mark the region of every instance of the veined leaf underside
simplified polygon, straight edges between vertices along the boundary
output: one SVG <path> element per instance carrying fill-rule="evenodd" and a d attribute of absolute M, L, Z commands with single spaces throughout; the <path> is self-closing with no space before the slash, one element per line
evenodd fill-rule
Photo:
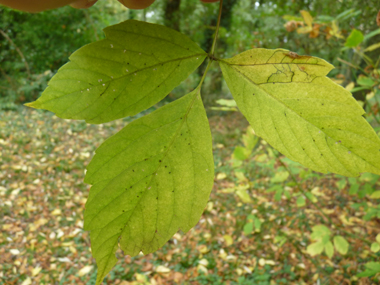
<path fill-rule="evenodd" d="M 142 250 L 145 254 L 158 250 L 178 229 L 186 232 L 197 223 L 207 202 L 213 183 L 213 167 L 211 135 L 198 89 L 184 97 L 159 109 L 151 114 L 136 120 L 101 145 L 89 166 L 85 181 L 93 185 L 86 205 L 85 218 L 85 229 L 90 231 L 93 255 L 97 261 L 100 272 L 97 279 L 101 280 L 116 263 L 115 253 L 119 245 L 125 254 L 136 255 Z"/>
<path fill-rule="evenodd" d="M 62 67 L 49 83 L 48 87 L 37 101 L 27 104 L 32 107 L 45 109 L 55 112 L 57 116 L 70 119 L 83 119 L 91 123 L 103 123 L 116 119 L 134 115 L 150 107 L 158 102 L 200 65 L 207 55 L 199 46 L 183 35 L 167 27 L 131 20 L 127 21 L 105 29 L 106 39 L 84 46 L 70 56 L 70 62 Z"/>
<path fill-rule="evenodd" d="M 258 49 L 245 52 L 230 59 L 219 61 L 228 85 L 241 111 L 245 115 L 257 134 L 267 140 L 271 145 L 290 158 L 314 170 L 326 173 L 330 171 L 348 176 L 356 176 L 363 172 L 380 173 L 380 141 L 377 135 L 363 117 L 364 111 L 357 103 L 348 91 L 331 81 L 326 75 L 334 67 L 321 59 L 307 56 L 295 56 L 285 50 L 273 50 Z"/>

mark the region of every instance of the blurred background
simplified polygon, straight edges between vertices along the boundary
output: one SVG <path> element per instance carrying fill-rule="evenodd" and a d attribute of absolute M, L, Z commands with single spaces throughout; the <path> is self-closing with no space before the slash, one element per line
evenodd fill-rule
<path fill-rule="evenodd" d="M 0 10 L 1 19 L 0 28 L 0 109 L 9 109 L 16 108 L 17 104 L 35 100 L 44 89 L 48 81 L 58 68 L 68 61 L 68 56 L 83 45 L 105 38 L 101 29 L 128 19 L 136 19 L 165 25 L 184 33 L 200 45 L 206 51 L 210 50 L 216 25 L 218 4 L 203 5 L 196 0 L 161 0 L 144 10 L 129 10 L 113 0 L 102 0 L 89 10 L 78 10 L 68 7 L 36 14 L 31 14 L 15 11 L 2 6 Z M 298 1 L 286 0 L 269 1 L 235 0 L 224 1 L 223 14 L 216 55 L 220 57 L 230 57 L 251 48 L 284 48 L 295 52 L 324 58 L 337 67 L 329 76 L 335 77 L 345 86 L 352 82 L 357 86 L 361 86 L 360 76 L 367 74 L 361 71 L 371 64 L 375 66 L 380 54 L 379 45 L 369 50 L 365 50 L 380 41 L 376 19 L 379 6 L 377 0 L 351 1 L 347 0 L 337 1 L 332 6 L 329 1 L 305 0 Z M 215 64 L 204 91 L 208 103 L 213 103 L 216 97 L 228 96 L 228 90 L 223 88 L 221 73 Z M 191 78 L 173 92 L 180 97 L 196 84 L 198 78 L 203 72 L 204 66 Z M 366 38 L 347 45 L 346 40 L 354 29 Z M 356 96 L 364 102 L 364 92 L 359 92 Z M 302 10 L 309 14 L 301 14 Z"/>
<path fill-rule="evenodd" d="M 187 234 L 179 232 L 160 250 L 153 254 L 131 258 L 118 253 L 121 260 L 105 280 L 107 284 L 379 284 L 380 265 L 380 184 L 378 175 L 364 174 L 355 179 L 332 174 L 324 175 L 313 172 L 286 158 L 257 137 L 239 112 L 217 66 L 214 62 L 203 87 L 202 94 L 210 122 L 216 171 L 215 185 L 205 212 L 198 225 Z M 46 111 L 27 108 L 22 105 L 38 98 L 49 80 L 75 50 L 84 45 L 105 38 L 101 29 L 128 19 L 140 20 L 166 25 L 187 35 L 206 51 L 210 50 L 216 25 L 218 4 L 203 4 L 198 0 L 158 0 L 146 10 L 129 10 L 116 1 L 101 0 L 89 10 L 78 10 L 68 7 L 35 14 L 22 13 L 0 5 L 0 284 L 95 284 L 96 266 L 91 256 L 89 234 L 83 231 L 83 212 L 89 187 L 83 183 L 84 170 L 95 150 L 106 138 L 115 133 L 134 118 L 129 118 L 99 125 L 90 125 L 80 121 L 63 120 Z M 337 67 L 328 74 L 334 81 L 350 91 L 367 112 L 366 119 L 380 135 L 380 20 L 378 0 L 276 0 L 270 1 L 224 0 L 221 26 L 216 51 L 216 57 L 230 57 L 251 48 L 284 48 L 300 54 L 321 57 Z M 197 85 L 206 66 L 202 66 L 149 112 L 186 94 Z M 326 240 L 326 246 L 315 252 L 315 241 Z"/>

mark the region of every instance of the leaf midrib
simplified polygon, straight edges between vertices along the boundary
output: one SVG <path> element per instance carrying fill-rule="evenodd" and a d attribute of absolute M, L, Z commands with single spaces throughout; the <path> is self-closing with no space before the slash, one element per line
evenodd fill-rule
<path fill-rule="evenodd" d="M 193 99 L 190 102 L 189 106 L 186 111 L 185 115 L 183 117 L 181 125 L 178 128 L 174 136 L 163 155 L 163 160 L 165 159 L 167 154 L 171 149 L 171 147 L 179 135 L 180 130 L 181 130 L 192 107 L 196 99 L 199 95 L 199 87 L 196 87 L 198 88 L 192 92 L 195 92 Z M 140 205 L 142 198 L 140 198 L 134 207 L 129 211 L 132 211 L 128 219 L 125 223 L 121 232 L 121 234 L 118 234 L 118 238 L 114 244 L 112 248 L 114 247 L 117 242 L 117 241 L 121 236 L 125 228 L 139 205 Z M 156 173 L 163 164 L 163 162 L 162 161 L 153 173 Z M 151 182 L 155 175 L 151 174 L 151 178 L 148 185 L 150 185 Z M 106 223 L 108 224 L 101 228 L 95 228 L 98 229 L 103 229 L 108 225 L 111 223 Z M 117 177 L 118 176 L 115 177 L 111 178 L 110 181 L 111 181 Z M 155 130 L 156 129 L 152 129 L 150 132 Z M 116 217 L 114 218 L 117 219 L 120 215 Z M 144 190 L 143 196 L 146 192 Z M 108 202 L 108 204 L 106 206 L 110 204 Z M 120 174 L 117 176 L 122 175 Z M 157 218 L 156 221 L 157 223 Z"/>
<path fill-rule="evenodd" d="M 139 99 L 135 102 L 127 106 L 126 106 L 117 113 L 113 115 L 116 116 L 120 113 L 125 112 L 126 109 L 130 109 L 137 104 L 153 93 L 153 92 L 157 90 L 158 87 L 154 87 L 150 92 L 146 93 L 143 97 Z M 110 104 L 100 113 L 96 116 L 88 119 L 88 121 L 91 121 L 105 113 L 108 109 L 114 102 L 115 101 L 111 101 L 111 104 Z M 177 70 L 178 66 L 176 66 L 166 78 L 161 81 L 160 85 L 165 83 L 170 76 Z M 126 88 L 125 86 L 119 93 L 118 91 L 119 95 L 115 98 L 118 98 L 123 95 L 124 92 Z M 91 105 L 95 104 L 95 102 L 99 97 L 94 100 L 95 101 Z M 133 114 L 135 112 L 130 113 L 129 111 L 129 114 Z M 145 79 L 148 80 L 149 80 L 149 78 Z M 76 115 L 81 112 L 78 112 Z M 84 109 L 85 110 L 87 107 Z"/>
<path fill-rule="evenodd" d="M 172 139 L 163 155 L 162 162 L 159 162 L 158 166 L 155 171 L 151 175 L 150 182 L 149 180 L 148 185 L 150 185 L 155 175 L 152 175 L 155 173 L 160 169 L 163 164 L 164 159 L 167 157 L 167 153 L 171 150 L 171 147 L 179 136 L 180 131 L 185 123 L 185 121 L 187 125 L 187 118 L 197 97 L 199 96 L 200 98 L 200 86 L 199 86 L 193 91 L 194 93 L 193 97 L 194 96 L 190 102 L 189 106 L 187 109 L 185 114 L 182 119 L 182 123 L 181 123 Z M 136 210 L 138 205 L 140 205 L 142 199 L 139 199 L 131 214 L 123 227 L 122 233 Z M 156 231 L 157 229 L 157 225 L 158 217 L 157 219 L 158 212 L 157 210 L 156 215 Z M 156 233 L 155 233 L 152 238 L 152 242 L 156 234 Z M 193 205 L 192 203 L 191 210 L 193 209 Z M 146 192 L 144 191 L 143 196 Z M 193 191 L 194 189 L 196 187 L 193 187 Z"/>
<path fill-rule="evenodd" d="M 261 85 L 254 82 L 248 77 L 243 73 L 229 64 L 229 63 L 223 60 L 220 61 L 224 63 L 229 66 L 254 85 L 261 89 L 264 92 L 273 99 L 275 100 L 282 105 L 287 109 L 311 125 L 312 125 L 324 133 L 325 137 L 329 137 L 324 131 L 298 114 L 282 102 L 279 100 L 266 90 L 262 88 L 258 85 Z M 354 151 L 345 146 L 346 145 L 340 144 L 343 146 L 353 154 L 354 154 L 368 164 L 375 168 L 377 168 L 378 167 L 374 165 L 368 161 L 361 157 Z M 321 76 L 317 76 L 314 78 L 323 77 Z M 336 157 L 334 153 L 332 154 Z M 347 171 L 351 173 L 353 172 L 349 171 Z M 344 166 L 343 164 L 344 168 L 347 168 Z M 368 139 L 365 137 L 364 137 L 364 138 Z"/>
<path fill-rule="evenodd" d="M 114 78 L 108 81 L 102 81 L 102 83 L 99 83 L 91 86 L 96 87 L 103 84 L 114 82 L 114 81 L 122 79 L 128 76 L 134 75 L 134 73 L 140 72 L 150 68 L 159 66 L 160 65 L 172 62 L 185 60 L 193 57 L 200 56 L 204 56 L 208 55 L 205 53 L 201 53 L 203 54 L 196 54 L 191 56 L 179 58 L 174 59 L 158 63 L 157 64 L 142 68 L 116 78 Z M 87 91 L 88 87 L 83 89 L 79 89 L 73 92 L 69 93 L 65 93 L 61 96 L 52 98 L 48 100 L 43 101 L 43 105 L 44 104 L 57 99 L 64 96 L 71 95 L 76 92 L 83 91 Z M 68 68 L 66 69 L 74 70 L 89 71 L 88 69 L 82 68 Z M 54 82 L 66 80 L 71 80 L 76 81 L 76 79 L 55 79 Z M 105 74 L 103 74 L 108 77 L 110 76 Z M 74 63 L 76 61 L 70 61 Z M 51 88 L 55 88 L 52 85 Z"/>
<path fill-rule="evenodd" d="M 313 125 L 319 129 L 318 127 L 308 121 L 303 117 L 298 114 L 289 107 L 266 90 L 260 87 L 261 84 L 260 83 L 256 83 L 251 79 L 239 70 L 230 65 L 228 62 L 224 61 L 223 62 L 232 68 L 237 72 L 251 83 L 259 88 L 265 93 L 273 99 L 279 103 L 287 109 L 295 114 L 299 117 L 306 121 L 312 125 Z M 284 82 L 287 84 L 291 83 L 293 82 Z M 314 78 L 320 77 L 322 76 L 317 76 Z M 272 81 L 271 84 L 273 84 Z M 310 82 L 305 83 L 306 84 Z"/>
<path fill-rule="evenodd" d="M 106 161 L 108 162 L 104 163 L 102 167 L 107 164 L 111 160 L 120 154 L 120 153 L 125 151 L 130 145 L 138 140 L 142 137 L 147 135 L 154 131 L 156 131 L 163 127 L 164 125 L 163 125 L 156 128 L 152 128 L 148 131 L 142 135 L 134 139 L 129 141 L 127 145 L 120 151 L 111 157 Z M 96 183 L 98 183 L 105 180 L 113 179 L 119 176 L 123 171 L 118 174 L 118 175 L 111 178 L 108 178 L 91 183 L 89 184 L 93 185 Z M 178 121 L 180 119 L 176 119 L 172 121 L 167 123 L 165 126 L 169 125 Z M 99 172 L 101 168 L 100 168 L 93 173 L 91 175 L 88 179 L 89 179 L 94 176 L 97 172 Z M 144 159 L 133 164 L 126 169 L 133 166 L 137 163 L 144 161 Z M 142 125 L 140 124 L 141 125 L 136 125 L 136 127 Z M 146 125 L 145 125 L 143 126 L 150 127 Z M 87 180 L 87 178 L 84 179 Z M 109 146 L 108 144 L 107 147 Z"/>
<path fill-rule="evenodd" d="M 142 72 L 146 69 L 172 62 L 177 61 L 182 62 L 182 60 L 187 59 L 198 56 L 200 55 L 196 55 L 188 57 L 175 59 L 143 68 L 130 73 L 112 80 L 106 81 L 97 85 L 92 85 L 91 83 L 87 83 L 93 86 L 92 87 L 97 87 L 101 84 L 107 84 L 106 89 L 101 93 L 102 95 L 107 91 L 110 86 L 111 82 L 122 79 L 127 76 L 132 75 L 136 75 L 137 72 Z M 123 112 L 127 109 L 131 109 L 132 107 L 140 102 L 157 90 L 157 87 L 155 87 L 143 97 L 138 100 L 132 104 L 127 106 L 118 112 L 115 116 L 120 113 Z M 98 101 L 101 96 L 97 96 L 91 101 L 93 102 L 76 113 L 70 115 L 71 118 L 83 112 L 87 109 L 94 105 Z M 82 92 L 88 89 L 86 88 L 80 89 L 71 93 L 63 94 L 62 96 L 56 97 L 44 102 L 44 104 L 50 101 L 54 100 L 58 100 L 62 97 L 71 95 L 77 92 L 81 91 Z M 113 103 L 115 99 L 123 96 L 126 86 L 123 87 L 125 88 L 118 90 L 117 95 L 107 106 L 108 109 Z M 102 116 L 106 112 L 107 108 L 100 113 L 93 117 L 86 119 L 87 122 L 90 122 L 97 118 Z M 172 74 L 179 68 L 176 65 L 175 67 L 166 78 L 162 80 L 159 86 L 166 82 L 166 81 L 170 76 Z M 76 103 L 76 100 L 64 110 L 59 113 L 62 117 L 72 105 Z M 127 116 L 134 114 L 134 112 L 128 112 Z M 81 70 L 83 69 L 75 68 L 77 70 Z M 82 97 L 78 97 L 77 101 L 78 100 Z M 64 78 L 59 80 L 65 80 Z"/>

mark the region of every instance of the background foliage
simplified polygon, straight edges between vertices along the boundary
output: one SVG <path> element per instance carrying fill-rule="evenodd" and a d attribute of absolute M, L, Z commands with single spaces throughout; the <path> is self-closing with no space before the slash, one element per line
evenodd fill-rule
<path fill-rule="evenodd" d="M 210 201 L 200 223 L 186 237 L 179 233 L 161 250 L 146 257 L 124 258 L 128 266 L 120 264 L 108 278 L 108 284 L 168 284 L 172 283 L 221 284 L 228 282 L 232 284 L 295 284 L 320 282 L 324 284 L 370 284 L 378 281 L 376 274 L 379 270 L 380 185 L 378 176 L 366 174 L 357 179 L 333 175 L 321 176 L 283 157 L 251 134 L 244 119 L 224 102 L 216 103 L 216 99 L 231 97 L 215 65 L 202 91 L 210 120 L 214 140 L 213 145 L 217 176 Z M 89 237 L 82 229 L 83 207 L 89 190 L 83 183 L 83 165 L 87 165 L 96 146 L 127 123 L 130 119 L 116 121 L 106 125 L 90 126 L 82 122 L 60 120 L 48 113 L 26 110 L 17 104 L 35 100 L 56 71 L 77 48 L 103 37 L 102 28 L 129 18 L 164 24 L 179 30 L 208 50 L 216 22 L 216 5 L 201 5 L 198 0 L 158 1 L 145 11 L 130 11 L 121 7 L 117 2 L 103 0 L 87 11 L 75 10 L 68 7 L 38 14 L 27 14 L 0 7 L 0 110 L 0 168 L 0 197 L 2 228 L 0 239 L 0 284 L 94 284 L 96 272 L 90 260 Z M 355 92 L 355 97 L 363 103 L 372 126 L 379 132 L 379 67 L 380 49 L 370 50 L 364 58 L 360 52 L 380 41 L 380 35 L 376 34 L 352 48 L 344 47 L 347 38 L 355 28 L 365 36 L 376 30 L 377 0 L 341 1 L 329 6 L 330 1 L 310 0 L 297 1 L 285 0 L 272 1 L 226 0 L 217 53 L 225 58 L 254 47 L 281 48 L 324 58 L 338 67 L 329 74 L 339 83 Z M 165 101 L 172 101 L 193 89 L 202 72 L 202 68 L 171 93 Z M 307 25 L 299 10 L 308 11 L 313 18 L 313 27 L 318 26 L 319 34 L 298 33 L 297 29 Z M 323 247 L 320 254 L 309 247 L 325 235 L 335 248 Z M 343 236 L 349 243 L 348 253 L 344 255 L 341 248 L 334 243 L 336 236 Z M 318 236 L 314 227 L 324 224 L 329 230 Z M 333 28 L 337 27 L 335 35 L 330 36 Z M 371 67 L 369 59 L 378 66 Z"/>
<path fill-rule="evenodd" d="M 130 11 L 124 8 L 115 1 L 102 0 L 89 10 L 77 10 L 67 7 L 37 14 L 28 14 L 1 7 L 0 11 L 1 19 L 0 28 L 13 43 L 0 34 L 1 90 L 0 108 L 9 108 L 13 102 L 28 102 L 34 100 L 46 86 L 48 80 L 76 49 L 88 43 L 104 37 L 102 29 L 109 25 L 128 19 L 137 19 L 166 25 L 179 30 L 201 45 L 204 50 L 209 50 L 211 46 L 211 37 L 215 30 L 216 20 L 216 5 L 203 5 L 196 0 L 183 0 L 177 1 L 165 0 L 159 1 L 144 11 Z M 322 31 L 318 37 L 310 39 L 307 35 L 289 31 L 284 26 L 287 22 L 286 14 L 302 20 L 300 10 L 309 11 L 312 16 L 329 23 L 342 13 L 346 12 L 345 16 L 335 20 L 343 36 L 347 37 L 353 28 L 359 29 L 364 35 L 377 29 L 376 22 L 377 4 L 375 0 L 337 2 L 336 5 L 328 5 L 326 1 L 306 0 L 301 1 L 281 0 L 274 1 L 228 0 L 224 1 L 222 27 L 217 52 L 222 58 L 230 57 L 245 50 L 256 47 L 269 48 L 285 48 L 301 54 L 308 54 L 326 59 L 338 68 L 330 74 L 334 76 L 341 74 L 346 76 L 345 83 L 355 81 L 358 72 L 345 73 L 349 67 L 338 60 L 340 58 L 358 65 L 366 63 L 350 49 L 342 50 L 344 40 L 334 37 L 326 38 L 326 33 Z M 216 67 L 206 87 L 210 104 L 217 98 L 211 94 L 219 94 L 222 87 L 220 72 Z M 196 81 L 190 79 L 172 93 L 179 96 L 194 88 Z M 376 35 L 364 44 L 369 46 L 380 41 L 380 35 Z M 379 58 L 380 48 L 369 53 L 369 57 L 375 59 Z M 17 48 L 23 53 L 23 59 L 17 51 Z M 26 62 L 30 71 L 28 77 Z"/>

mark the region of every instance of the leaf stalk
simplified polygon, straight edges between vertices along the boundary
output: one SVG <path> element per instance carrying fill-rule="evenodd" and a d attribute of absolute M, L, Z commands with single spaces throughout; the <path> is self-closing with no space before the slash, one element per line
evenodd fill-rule
<path fill-rule="evenodd" d="M 219 6 L 219 10 L 217 23 L 216 30 L 214 37 L 212 46 L 211 48 L 210 57 L 214 57 L 214 53 L 216 44 L 217 36 L 218 38 L 218 33 L 220 25 L 221 17 L 222 12 L 223 0 L 220 0 Z"/>
<path fill-rule="evenodd" d="M 207 66 L 203 74 L 200 82 L 197 88 L 200 88 L 203 83 L 206 76 L 213 60 L 214 59 L 209 59 Z"/>

